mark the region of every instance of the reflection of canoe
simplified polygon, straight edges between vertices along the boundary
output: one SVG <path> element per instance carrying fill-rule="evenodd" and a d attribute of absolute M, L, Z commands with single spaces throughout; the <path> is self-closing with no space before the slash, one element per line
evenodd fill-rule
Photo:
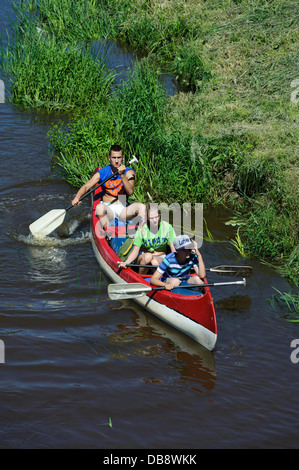
<path fill-rule="evenodd" d="M 210 289 L 206 287 L 203 294 L 196 290 L 196 295 L 189 289 L 185 289 L 182 287 L 172 291 L 160 290 L 154 290 L 149 293 L 135 299 L 134 301 L 148 310 L 162 320 L 178 329 L 189 336 L 209 350 L 213 350 L 215 346 L 217 338 L 217 328 L 215 312 L 212 298 L 210 293 Z M 140 283 L 149 286 L 148 280 L 149 275 L 143 276 L 129 268 L 123 269 L 118 268 L 117 263 L 120 259 L 110 245 L 100 229 L 99 221 L 95 214 L 95 207 L 99 203 L 101 196 L 101 189 L 94 192 L 92 217 L 91 221 L 92 239 L 92 243 L 95 255 L 103 271 L 114 283 Z"/>

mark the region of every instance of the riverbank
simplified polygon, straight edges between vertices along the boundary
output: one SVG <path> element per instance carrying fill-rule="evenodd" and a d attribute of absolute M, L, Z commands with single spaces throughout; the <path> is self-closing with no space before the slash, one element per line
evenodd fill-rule
<path fill-rule="evenodd" d="M 34 1 L 28 3 L 25 12 L 19 9 L 19 34 L 5 59 L 6 66 L 16 77 L 11 91 L 14 101 L 20 105 L 73 112 L 67 128 L 62 124 L 54 126 L 48 137 L 55 150 L 54 159 L 62 169 L 64 177 L 76 187 L 89 178 L 96 165 L 106 163 L 107 150 L 114 141 L 122 143 L 128 153 L 140 155 L 136 198 L 145 201 L 149 195 L 158 202 L 203 202 L 207 204 L 223 204 L 235 210 L 236 237 L 244 255 L 258 257 L 278 265 L 283 275 L 297 285 L 299 276 L 297 216 L 298 198 L 298 172 L 296 147 L 298 140 L 298 102 L 292 85 L 299 76 L 296 38 L 298 30 L 295 2 L 224 2 L 167 1 L 163 2 L 123 1 L 96 2 L 91 0 L 82 4 L 68 0 L 60 0 L 55 3 L 41 0 L 37 9 Z M 115 89 L 114 77 L 86 45 L 82 53 L 82 43 L 104 36 L 120 40 L 142 51 L 144 58 L 137 62 L 126 83 Z M 159 69 L 174 75 L 181 84 L 181 91 L 171 97 L 167 96 L 158 78 Z M 82 70 L 88 67 L 88 77 L 82 80 Z"/>
<path fill-rule="evenodd" d="M 168 122 L 185 136 L 190 136 L 188 150 L 195 162 L 201 161 L 201 169 L 197 168 L 197 174 L 204 182 L 205 199 L 209 202 L 228 204 L 238 212 L 239 234 L 244 243 L 244 251 L 257 257 L 283 260 L 281 272 L 298 283 L 298 256 L 298 100 L 296 96 L 295 80 L 299 78 L 298 61 L 298 19 L 296 2 L 286 1 L 261 2 L 257 1 L 227 2 L 211 1 L 207 2 L 189 1 L 121 2 L 116 0 L 109 3 L 110 18 L 114 26 L 115 38 L 122 38 L 133 46 L 147 51 L 153 63 L 157 63 L 178 78 L 187 91 L 179 93 L 170 99 L 171 109 Z"/>

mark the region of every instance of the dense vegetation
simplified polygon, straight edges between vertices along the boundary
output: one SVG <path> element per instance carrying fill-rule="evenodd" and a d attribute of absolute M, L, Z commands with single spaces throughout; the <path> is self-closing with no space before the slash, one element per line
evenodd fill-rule
<path fill-rule="evenodd" d="M 197 202 L 228 205 L 234 209 L 239 239 L 246 253 L 276 263 L 283 275 L 297 285 L 299 276 L 298 222 L 298 103 L 295 80 L 299 79 L 298 60 L 298 4 L 291 0 L 187 0 L 87 0 L 80 2 L 73 0 L 32 0 L 17 8 L 18 22 L 9 50 L 3 52 L 3 64 L 13 75 L 12 97 L 15 102 L 27 106 L 72 111 L 68 124 L 55 125 L 48 136 L 55 149 L 55 162 L 63 169 L 63 175 L 72 185 L 79 186 L 88 179 L 97 164 L 106 164 L 107 150 L 114 141 L 122 144 L 128 154 L 134 153 L 140 157 L 136 198 L 145 201 L 149 193 L 155 201 Z M 137 61 L 126 83 L 117 87 L 114 83 L 115 74 L 108 71 L 103 60 L 94 53 L 94 39 L 107 37 L 123 41 L 142 53 L 143 59 Z M 175 75 L 180 85 L 180 92 L 171 97 L 167 96 L 159 80 L 160 70 Z"/>

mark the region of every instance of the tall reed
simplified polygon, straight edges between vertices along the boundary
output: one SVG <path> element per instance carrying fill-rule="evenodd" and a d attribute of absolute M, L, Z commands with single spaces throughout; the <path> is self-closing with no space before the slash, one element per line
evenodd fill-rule
<path fill-rule="evenodd" d="M 107 37 L 110 31 L 109 20 L 109 16 L 104 14 L 98 7 L 98 2 L 95 0 L 85 0 L 81 1 L 73 0 L 33 0 L 28 4 L 24 3 L 22 7 L 23 12 L 30 11 L 31 17 L 39 28 L 53 35 L 57 38 L 70 42 L 87 41 L 103 37 Z M 21 9 L 16 7 L 18 14 L 21 15 Z"/>
<path fill-rule="evenodd" d="M 27 18 L 21 26 L 15 28 L 15 36 L 10 50 L 6 55 L 4 66 L 6 71 L 13 76 L 12 95 L 14 102 L 25 107 L 42 107 L 49 110 L 53 109 L 60 110 L 85 109 L 92 105 L 96 105 L 107 101 L 115 76 L 115 72 L 109 72 L 103 59 L 94 60 L 89 49 L 81 46 L 70 44 L 58 39 L 54 36 L 41 31 Z"/>
<path fill-rule="evenodd" d="M 79 2 L 72 0 L 31 0 L 31 11 L 20 16 L 16 37 L 11 43 L 10 51 L 3 54 L 4 62 L 14 75 L 13 99 L 23 105 L 76 111 L 68 127 L 56 126 L 49 135 L 56 150 L 55 157 L 66 178 L 76 186 L 89 178 L 94 166 L 105 163 L 109 145 L 117 141 L 125 148 L 127 154 L 135 153 L 140 157 L 135 196 L 144 201 L 149 193 L 154 200 L 229 204 L 238 211 L 242 223 L 238 235 L 246 253 L 262 258 L 279 260 L 282 271 L 288 278 L 298 282 L 298 257 L 296 250 L 298 243 L 298 166 L 295 149 L 298 141 L 297 104 L 293 99 L 298 59 L 298 37 L 295 20 L 298 6 L 294 0 L 266 2 L 253 1 L 205 2 L 178 0 L 159 1 L 135 0 L 86 0 Z M 149 57 L 136 65 L 126 84 L 111 94 L 112 77 L 105 69 L 104 65 L 81 46 L 89 39 L 107 36 L 125 41 Z M 170 71 L 188 88 L 171 98 L 165 96 L 158 80 L 157 65 L 165 71 Z"/>
<path fill-rule="evenodd" d="M 118 121 L 119 133 L 123 136 L 123 140 L 128 141 L 133 148 L 139 146 L 144 150 L 153 149 L 154 143 L 161 128 L 163 128 L 165 122 L 168 102 L 166 93 L 159 79 L 159 74 L 153 70 L 147 60 L 136 61 L 134 66 L 129 75 L 128 79 L 116 92 L 114 98 L 115 112 L 114 114 Z"/>

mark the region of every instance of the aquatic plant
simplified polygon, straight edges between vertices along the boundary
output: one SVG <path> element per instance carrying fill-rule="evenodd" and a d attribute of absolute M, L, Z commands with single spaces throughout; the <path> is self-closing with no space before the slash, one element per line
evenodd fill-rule
<path fill-rule="evenodd" d="M 166 117 L 167 103 L 167 98 L 166 93 L 159 79 L 159 72 L 155 72 L 147 60 L 135 61 L 135 63 L 126 82 L 123 82 L 121 87 L 116 92 L 113 98 L 114 106 L 114 115 L 118 125 L 118 131 L 125 141 L 129 142 L 133 148 L 141 146 L 143 150 L 152 149 L 159 130 L 163 128 Z"/>
<path fill-rule="evenodd" d="M 106 423 L 101 423 L 101 425 L 105 426 L 109 426 L 110 428 L 114 427 L 112 425 L 112 421 L 111 417 L 109 417 L 109 421 Z"/>
<path fill-rule="evenodd" d="M 31 21 L 35 22 L 40 31 L 54 35 L 58 39 L 63 39 L 64 42 L 70 42 L 77 43 L 81 41 L 87 41 L 98 38 L 107 37 L 110 31 L 108 17 L 99 10 L 96 0 L 86 0 L 82 1 L 72 0 L 34 0 L 30 2 L 22 4 L 21 8 L 15 7 L 20 17 L 22 10 L 31 12 Z"/>
<path fill-rule="evenodd" d="M 248 255 L 245 250 L 245 247 L 240 235 L 240 227 L 238 227 L 236 236 L 234 240 L 230 240 L 229 242 L 243 258 L 247 257 Z"/>
<path fill-rule="evenodd" d="M 288 214 L 277 212 L 274 206 L 264 197 L 260 202 L 255 204 L 255 207 L 248 210 L 246 220 L 248 221 L 240 227 L 240 231 L 246 239 L 245 246 L 249 252 L 258 257 L 269 258 L 281 258 L 285 252 L 290 253 L 297 236 L 292 227 L 292 220 L 289 219 Z"/>
<path fill-rule="evenodd" d="M 290 312 L 286 317 L 287 320 L 291 322 L 299 322 L 299 295 L 292 292 L 293 291 L 285 292 L 281 292 L 274 287 L 272 288 L 278 293 L 273 295 L 271 299 L 267 299 L 270 304 L 274 307 L 275 302 L 281 307 L 287 307 Z"/>
<path fill-rule="evenodd" d="M 214 238 L 208 227 L 207 222 L 205 218 L 203 218 L 204 228 L 205 226 L 205 231 L 206 235 L 203 236 L 204 240 L 206 241 L 213 242 L 214 240 Z"/>
<path fill-rule="evenodd" d="M 293 285 L 298 286 L 299 282 L 299 246 L 298 243 L 288 256 L 284 256 L 280 261 L 278 268 L 280 274 L 290 280 L 290 281 Z"/>
<path fill-rule="evenodd" d="M 215 1 L 207 2 L 172 0 L 166 2 L 141 0 L 111 0 L 76 2 L 72 0 L 31 2 L 31 12 L 20 17 L 16 40 L 10 43 L 11 57 L 6 50 L 1 59 L 11 63 L 16 82 L 14 100 L 25 105 L 71 110 L 77 110 L 77 118 L 73 117 L 68 129 L 56 127 L 51 136 L 58 164 L 63 170 L 63 176 L 77 186 L 90 175 L 92 164 L 102 161 L 110 143 L 119 140 L 126 150 L 140 156 L 136 194 L 143 201 L 149 193 L 154 200 L 183 202 L 188 201 L 230 205 L 240 213 L 241 226 L 238 234 L 248 255 L 280 261 L 281 272 L 295 282 L 298 278 L 298 258 L 294 255 L 298 240 L 297 220 L 298 196 L 298 164 L 294 150 L 298 143 L 297 106 L 292 85 L 297 78 L 298 40 L 295 23 L 297 4 L 294 0 L 268 2 L 250 1 L 220 3 Z M 87 75 L 81 90 L 81 74 L 87 66 L 78 65 L 78 56 L 75 60 L 76 72 L 64 67 L 68 51 L 82 51 L 82 42 L 101 33 L 126 42 L 149 58 L 140 62 L 123 90 L 111 95 L 108 85 L 102 95 L 94 80 L 89 88 Z M 171 71 L 193 92 L 181 92 L 170 98 L 161 96 L 158 79 L 160 70 Z M 28 20 L 33 25 L 32 42 L 29 38 Z M 97 74 L 90 63 L 87 68 L 91 77 Z M 68 101 L 67 89 L 73 91 Z M 12 47 L 18 43 L 20 53 Z M 106 137 L 101 131 L 101 118 Z M 106 122 L 113 115 L 109 128 Z M 26 77 L 27 66 L 30 82 Z"/>
<path fill-rule="evenodd" d="M 16 30 L 13 44 L 5 59 L 5 69 L 13 76 L 11 92 L 13 101 L 26 107 L 40 107 L 59 110 L 84 109 L 93 104 L 99 104 L 106 101 L 112 86 L 115 74 L 108 71 L 104 61 L 100 59 L 96 60 L 92 57 L 88 48 L 84 49 L 58 41 L 54 36 L 45 38 L 40 36 L 36 29 L 28 23 L 21 30 Z"/>
<path fill-rule="evenodd" d="M 109 113 L 109 105 L 96 109 L 90 108 L 86 116 L 71 120 L 67 123 L 59 122 L 52 126 L 48 134 L 53 153 L 53 166 L 58 165 L 60 174 L 65 179 L 71 184 L 76 187 L 82 186 L 91 176 L 96 167 L 106 165 L 110 147 L 115 141 L 119 141 L 116 136 L 115 127 L 111 121 Z"/>
<path fill-rule="evenodd" d="M 211 78 L 211 74 L 206 65 L 202 57 L 200 45 L 193 41 L 191 43 L 185 42 L 183 44 L 178 50 L 170 66 L 170 71 L 176 78 L 183 89 L 190 90 L 194 92 L 201 89 L 203 83 Z"/>

